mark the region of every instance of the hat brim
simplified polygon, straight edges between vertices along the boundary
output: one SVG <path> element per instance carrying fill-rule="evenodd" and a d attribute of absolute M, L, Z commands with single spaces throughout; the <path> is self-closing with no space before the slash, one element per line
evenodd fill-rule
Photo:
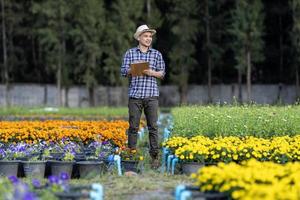
<path fill-rule="evenodd" d="M 156 30 L 154 29 L 146 29 L 135 33 L 134 36 L 135 39 L 138 40 L 138 37 L 142 34 L 146 32 L 151 32 L 153 36 L 155 33 L 156 35 Z"/>

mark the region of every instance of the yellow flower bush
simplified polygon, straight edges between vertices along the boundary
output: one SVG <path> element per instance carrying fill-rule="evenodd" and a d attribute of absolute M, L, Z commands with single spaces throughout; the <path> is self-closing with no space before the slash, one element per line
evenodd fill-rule
<path fill-rule="evenodd" d="M 300 163 L 288 163 L 285 165 L 278 164 L 271 162 L 260 162 L 253 159 L 250 160 L 241 164 L 231 163 L 228 164 L 220 163 L 216 166 L 205 167 L 198 171 L 198 173 L 190 175 L 195 181 L 195 185 L 199 186 L 201 191 L 215 191 L 227 193 L 234 199 L 247 200 L 257 199 L 258 200 L 279 200 L 283 199 L 288 200 L 300 199 Z"/>
<path fill-rule="evenodd" d="M 72 141 L 81 141 L 85 143 L 96 140 L 103 140 L 101 141 L 109 140 L 118 146 L 124 146 L 127 140 L 126 131 L 129 127 L 128 122 L 120 120 L 116 121 L 58 121 L 4 121 L 0 122 L 0 141 L 6 143 L 23 141 L 27 143 L 36 143 L 40 141 L 54 142 L 62 140 L 64 138 L 68 138 Z"/>
<path fill-rule="evenodd" d="M 259 138 L 251 136 L 241 137 L 232 136 L 228 137 L 216 137 L 212 139 L 204 136 L 196 136 L 189 139 L 184 137 L 173 137 L 163 143 L 163 146 L 168 148 L 178 157 L 182 160 L 187 161 L 210 163 L 225 162 L 225 163 L 234 162 L 240 163 L 241 162 L 253 158 L 260 161 L 272 161 L 278 163 L 285 163 L 293 161 L 300 161 L 300 135 L 292 137 L 288 136 L 279 137 L 275 137 L 268 139 Z"/>
<path fill-rule="evenodd" d="M 129 160 L 132 161 L 143 161 L 144 159 L 144 157 L 143 152 L 135 149 L 126 148 L 122 148 L 120 153 L 119 153 L 122 159 L 122 160 L 129 161 Z"/>

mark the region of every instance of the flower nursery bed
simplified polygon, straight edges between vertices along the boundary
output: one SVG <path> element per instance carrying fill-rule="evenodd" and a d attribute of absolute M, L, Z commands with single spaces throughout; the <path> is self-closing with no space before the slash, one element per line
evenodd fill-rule
<path fill-rule="evenodd" d="M 296 135 L 300 133 L 300 105 L 288 106 L 257 106 L 259 105 L 231 106 L 227 106 L 194 106 L 180 107 L 172 109 L 172 113 L 174 120 L 174 127 L 172 131 L 172 135 L 190 137 L 198 135 L 203 135 L 211 137 L 220 136 L 243 136 L 250 135 L 258 137 L 271 137 L 275 136 Z"/>
<path fill-rule="evenodd" d="M 118 146 L 124 146 L 127 139 L 125 134 L 128 127 L 128 122 L 120 120 L 116 121 L 75 121 L 52 120 L 48 121 L 0 121 L 0 142 L 6 143 L 17 142 L 36 143 L 42 141 L 49 142 L 53 142 L 60 141 L 64 138 L 67 138 L 71 141 L 77 141 L 87 143 L 91 141 L 100 140 L 104 141 L 109 140 Z"/>
<path fill-rule="evenodd" d="M 211 138 L 203 136 L 196 136 L 191 138 L 183 137 L 172 137 L 162 144 L 162 145 L 170 150 L 170 154 L 174 154 L 183 162 L 197 162 L 207 164 L 213 164 L 219 162 L 223 162 L 227 163 L 232 162 L 240 163 L 251 158 L 261 161 L 271 161 L 277 163 L 283 163 L 300 161 L 300 135 L 289 137 L 291 136 L 274 137 L 265 139 L 251 136 L 241 137 L 234 136 L 226 137 L 219 137 Z"/>
<path fill-rule="evenodd" d="M 181 175 L 172 177 L 162 174 L 150 170 L 150 164 L 148 152 L 149 148 L 141 148 L 141 138 L 139 138 L 139 146 L 137 150 L 127 149 L 125 144 L 127 140 L 126 131 L 129 122 L 121 120 L 108 121 L 106 120 L 99 121 L 61 120 L 24 120 L 22 121 L 2 121 L 0 125 L 0 158 L 3 162 L 7 161 L 11 161 L 19 163 L 18 172 L 23 168 L 23 174 L 18 174 L 10 177 L 10 180 L 0 176 L 0 194 L 10 199 L 23 198 L 20 195 L 27 195 L 32 199 L 57 199 L 56 193 L 76 187 L 84 188 L 83 191 L 89 190 L 92 184 L 101 184 L 104 189 L 104 199 L 173 199 L 173 191 L 175 186 L 180 183 L 190 183 L 187 176 Z M 123 175 L 119 177 L 119 172 L 117 166 L 111 165 L 105 165 L 104 173 L 98 171 L 91 176 L 82 178 L 82 174 L 78 166 L 90 164 L 95 165 L 100 164 L 108 160 L 111 155 L 121 156 L 124 161 L 137 160 L 142 161 L 142 170 L 137 173 L 126 173 L 122 165 Z M 57 165 L 61 163 L 73 165 L 73 173 L 64 172 L 63 176 L 58 173 L 52 173 L 51 164 Z M 37 176 L 37 173 L 32 174 L 32 169 L 29 164 L 45 164 L 45 176 Z M 159 128 L 164 130 L 164 120 L 160 118 Z M 143 139 L 149 135 L 143 133 Z M 145 124 L 142 120 L 141 127 Z M 25 172 L 30 173 L 28 177 Z M 50 172 L 46 171 L 51 168 Z"/>
<path fill-rule="evenodd" d="M 300 162 L 292 163 L 288 163 L 284 165 L 271 162 L 259 162 L 255 160 L 250 160 L 241 164 L 231 163 L 228 164 L 220 163 L 216 166 L 205 167 L 200 170 L 196 174 L 192 174 L 192 177 L 195 181 L 195 185 L 199 187 L 199 191 L 206 192 L 214 191 L 228 194 L 233 199 L 255 199 L 259 200 L 270 199 L 286 199 L 295 200 L 300 199 L 300 178 L 299 174 L 300 166 Z"/>

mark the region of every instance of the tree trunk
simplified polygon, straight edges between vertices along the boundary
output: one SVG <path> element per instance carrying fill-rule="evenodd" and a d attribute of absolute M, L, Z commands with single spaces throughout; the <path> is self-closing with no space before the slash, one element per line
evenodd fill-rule
<path fill-rule="evenodd" d="M 58 45 L 58 57 L 57 74 L 57 81 L 58 97 L 58 103 L 60 107 L 63 105 L 62 96 L 62 70 L 63 54 L 62 56 L 63 52 L 63 47 L 62 40 L 60 37 L 60 43 Z"/>
<path fill-rule="evenodd" d="M 57 77 L 56 75 L 57 81 L 58 97 L 58 102 L 59 106 L 62 106 L 62 54 L 63 50 L 62 48 L 61 37 L 60 39 L 60 43 L 58 45 L 58 58 L 57 73 Z M 61 15 L 60 18 L 60 24 L 62 20 L 61 19 Z M 60 33 L 61 35 L 61 32 Z"/>
<path fill-rule="evenodd" d="M 61 58 L 61 54 L 59 56 L 57 70 L 56 74 L 57 72 L 56 78 L 57 76 L 57 82 L 58 98 L 58 105 L 61 106 L 62 106 L 62 94 L 61 79 L 62 75 L 61 68 L 62 70 Z M 61 47 L 59 49 L 59 53 L 61 53 Z"/>
<path fill-rule="evenodd" d="M 249 104 L 251 101 L 251 52 L 248 50 L 246 51 L 247 55 L 247 100 Z"/>
<path fill-rule="evenodd" d="M 36 67 L 37 65 L 37 59 L 36 46 L 34 34 L 34 32 L 36 32 L 35 28 L 32 28 L 30 37 L 31 41 L 31 46 L 32 44 L 31 50 L 33 63 Z M 30 0 L 30 4 L 32 5 L 33 4 L 33 0 Z M 40 78 L 39 76 L 39 80 L 41 80 Z"/>
<path fill-rule="evenodd" d="M 209 9 L 208 0 L 206 0 L 205 14 L 206 18 L 206 46 L 208 66 L 208 103 L 211 103 L 212 101 L 211 89 L 212 89 L 211 77 L 212 65 L 211 51 L 210 46 L 211 48 L 210 33 L 210 18 Z"/>
<path fill-rule="evenodd" d="M 88 89 L 89 99 L 89 103 L 90 107 L 94 107 L 95 105 L 94 91 L 94 87 L 92 86 L 91 85 Z"/>
<path fill-rule="evenodd" d="M 185 84 L 180 86 L 179 85 L 180 100 L 180 104 L 182 105 L 186 105 L 187 103 L 187 85 Z"/>
<path fill-rule="evenodd" d="M 211 67 L 212 69 L 211 64 L 212 66 L 211 62 L 212 64 L 211 56 L 208 56 L 208 103 L 211 103 L 212 101 L 212 84 L 211 77 L 212 79 L 211 74 Z"/>
<path fill-rule="evenodd" d="M 280 78 L 279 76 L 280 79 L 279 79 L 281 83 L 283 82 L 282 78 L 283 72 L 283 43 L 282 28 L 282 17 L 280 14 L 279 19 L 279 47 L 280 55 L 279 60 L 280 58 L 279 65 L 280 63 L 279 70 L 279 74 Z"/>
<path fill-rule="evenodd" d="M 64 107 L 69 107 L 68 99 L 68 95 L 69 87 L 65 87 L 64 90 L 64 99 L 65 99 L 64 103 Z"/>
<path fill-rule="evenodd" d="M 61 9 L 61 0 L 59 3 L 60 7 L 58 8 L 59 10 L 59 35 L 59 40 L 58 49 L 59 47 L 58 58 L 57 75 L 57 80 L 58 96 L 58 100 L 59 106 L 61 106 L 63 105 L 62 100 L 62 65 L 64 64 L 63 61 L 65 55 L 64 54 L 64 26 L 63 21 L 64 21 Z"/>
<path fill-rule="evenodd" d="M 65 75 L 61 78 L 64 80 L 64 84 L 63 84 L 65 89 L 64 96 L 65 101 L 64 104 L 65 107 L 69 107 L 68 98 L 69 85 L 68 80 L 65 79 L 68 79 L 68 75 Z M 62 32 L 62 56 L 63 54 L 62 61 L 62 68 L 63 66 L 66 71 L 65 61 L 66 49 L 66 41 L 65 37 L 64 28 L 61 29 L 63 29 Z"/>
<path fill-rule="evenodd" d="M 47 85 L 45 83 L 44 88 L 44 94 L 43 105 L 46 106 L 47 105 L 48 93 Z"/>
<path fill-rule="evenodd" d="M 238 99 L 239 103 L 242 103 L 242 71 L 239 67 L 238 72 Z"/>
<path fill-rule="evenodd" d="M 7 56 L 7 50 L 6 37 L 6 33 L 5 16 L 5 9 L 4 0 L 1 0 L 1 4 L 2 18 L 2 42 L 3 48 L 3 68 L 5 88 L 5 104 L 8 108 L 10 106 L 9 89 L 9 75 L 8 71 Z"/>
<path fill-rule="evenodd" d="M 39 83 L 43 81 L 43 77 L 41 71 L 36 68 L 38 65 L 37 58 L 36 49 L 35 45 L 36 46 L 35 40 L 32 34 L 31 36 L 31 49 L 32 59 L 32 63 L 34 66 L 37 75 L 37 79 Z"/>
<path fill-rule="evenodd" d="M 94 107 L 95 105 L 95 87 L 97 83 L 95 82 L 94 78 L 92 78 L 91 84 L 89 84 L 89 89 L 88 87 L 89 95 L 89 103 L 91 107 Z M 95 53 L 92 53 L 91 58 L 91 67 L 92 71 L 88 72 L 90 73 L 89 77 L 95 77 L 94 73 L 96 69 L 97 64 L 96 55 Z"/>
<path fill-rule="evenodd" d="M 299 65 L 297 65 L 296 68 L 296 73 L 295 71 L 296 75 L 295 79 L 296 77 L 296 100 L 298 100 L 299 102 L 300 98 L 300 87 L 299 72 Z"/>

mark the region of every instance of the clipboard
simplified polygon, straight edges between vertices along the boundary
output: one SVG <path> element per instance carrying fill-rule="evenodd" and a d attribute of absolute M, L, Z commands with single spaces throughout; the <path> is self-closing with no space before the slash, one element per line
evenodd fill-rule
<path fill-rule="evenodd" d="M 149 62 L 136 62 L 138 63 L 134 63 L 130 64 L 131 74 L 133 77 L 136 76 L 145 76 L 145 74 L 143 74 L 143 71 L 149 69 Z"/>

